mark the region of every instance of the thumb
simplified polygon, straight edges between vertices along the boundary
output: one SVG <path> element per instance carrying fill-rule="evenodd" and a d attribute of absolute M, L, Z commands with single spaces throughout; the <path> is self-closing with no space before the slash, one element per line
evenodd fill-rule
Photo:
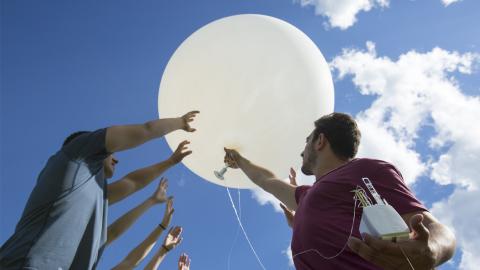
<path fill-rule="evenodd" d="M 287 208 L 284 204 L 280 203 L 280 206 L 286 215 L 291 215 L 291 210 Z"/>
<path fill-rule="evenodd" d="M 429 239 L 430 232 L 429 231 L 423 223 L 423 215 L 421 214 L 416 214 L 410 218 L 410 225 L 412 229 L 415 234 L 414 239 L 417 240 L 425 240 L 425 241 Z"/>

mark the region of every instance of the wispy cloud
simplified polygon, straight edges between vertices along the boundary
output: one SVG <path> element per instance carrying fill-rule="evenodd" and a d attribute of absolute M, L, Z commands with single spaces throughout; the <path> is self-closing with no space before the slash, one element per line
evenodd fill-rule
<path fill-rule="evenodd" d="M 454 3 L 457 2 L 462 1 L 460 0 L 442 0 L 443 5 L 445 6 L 449 6 L 449 5 Z"/>
<path fill-rule="evenodd" d="M 295 2 L 299 2 L 301 6 L 314 6 L 316 14 L 329 18 L 328 19 L 327 27 L 336 27 L 344 30 L 352 26 L 357 21 L 356 16 L 359 12 L 367 12 L 374 8 L 383 7 L 381 8 L 388 7 L 389 3 L 389 0 L 295 0 Z"/>
<path fill-rule="evenodd" d="M 324 24 L 326 28 L 338 28 L 342 30 L 345 30 L 354 25 L 357 21 L 357 14 L 361 12 L 368 12 L 376 8 L 388 8 L 390 0 L 294 0 L 294 3 L 298 3 L 303 7 L 308 7 L 312 6 L 315 10 L 315 14 L 325 17 L 329 20 Z M 463 0 L 441 0 L 441 1 L 445 7 Z"/>

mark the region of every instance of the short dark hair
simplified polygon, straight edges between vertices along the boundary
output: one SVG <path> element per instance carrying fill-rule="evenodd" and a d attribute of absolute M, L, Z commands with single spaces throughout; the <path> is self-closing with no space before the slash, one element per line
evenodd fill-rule
<path fill-rule="evenodd" d="M 66 145 L 74 139 L 79 136 L 86 133 L 89 133 L 89 131 L 79 131 L 75 132 L 69 135 L 64 141 L 62 146 L 65 146 Z"/>
<path fill-rule="evenodd" d="M 339 158 L 346 159 L 354 158 L 357 153 L 361 137 L 361 133 L 354 119 L 349 114 L 335 112 L 330 114 L 323 116 L 315 122 L 315 129 L 313 133 L 313 141 L 318 138 L 319 134 L 323 133 L 329 142 L 332 150 Z"/>

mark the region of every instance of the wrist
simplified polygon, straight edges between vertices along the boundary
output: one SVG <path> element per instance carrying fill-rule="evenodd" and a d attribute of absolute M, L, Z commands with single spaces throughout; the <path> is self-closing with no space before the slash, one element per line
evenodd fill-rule
<path fill-rule="evenodd" d="M 160 251 L 164 253 L 162 254 L 164 254 L 168 253 L 171 249 L 170 249 L 164 244 L 162 244 L 162 246 L 160 250 L 162 250 Z"/>
<path fill-rule="evenodd" d="M 179 118 L 175 118 L 175 125 L 177 130 L 183 129 L 184 127 L 184 121 L 183 117 L 177 117 Z"/>
<path fill-rule="evenodd" d="M 179 163 L 181 161 L 174 160 L 176 159 L 172 156 L 174 155 L 171 156 L 165 161 L 169 167 L 173 166 Z"/>
<path fill-rule="evenodd" d="M 148 203 L 148 204 L 153 205 L 158 204 L 164 202 L 154 197 L 151 197 L 147 199 Z"/>

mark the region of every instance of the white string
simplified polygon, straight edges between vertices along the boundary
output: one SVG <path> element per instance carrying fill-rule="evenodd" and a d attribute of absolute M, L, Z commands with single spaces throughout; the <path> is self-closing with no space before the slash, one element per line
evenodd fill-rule
<path fill-rule="evenodd" d="M 247 241 L 250 247 L 256 258 L 262 269 L 266 270 L 255 250 L 244 228 L 240 219 L 236 208 L 231 195 L 228 187 L 226 187 L 227 192 L 231 203 L 238 221 L 240 226 Z"/>
<path fill-rule="evenodd" d="M 401 245 L 399 245 L 399 247 L 401 251 L 408 263 L 412 270 L 416 270 L 415 269 L 412 264 L 410 260 L 403 249 Z"/>
<path fill-rule="evenodd" d="M 297 256 L 310 252 L 314 251 L 315 252 L 319 255 L 326 260 L 328 260 L 333 259 L 337 257 L 344 251 L 347 246 L 348 242 L 348 239 L 352 236 L 355 220 L 357 204 L 357 199 L 358 198 L 354 197 L 354 203 L 353 214 L 352 223 L 349 236 L 348 235 L 347 240 L 345 243 L 343 247 L 338 253 L 333 256 L 327 257 L 322 254 L 316 249 L 311 249 L 300 252 L 292 256 L 292 259 L 296 257 Z"/>
<path fill-rule="evenodd" d="M 238 226 L 237 229 L 235 237 L 230 249 L 227 259 L 227 270 L 230 270 L 230 265 L 232 252 L 235 245 L 237 241 L 240 231 L 240 226 Z M 239 211 L 239 218 L 241 219 L 242 212 L 241 205 L 240 189 L 238 187 L 237 190 L 238 205 Z"/>

